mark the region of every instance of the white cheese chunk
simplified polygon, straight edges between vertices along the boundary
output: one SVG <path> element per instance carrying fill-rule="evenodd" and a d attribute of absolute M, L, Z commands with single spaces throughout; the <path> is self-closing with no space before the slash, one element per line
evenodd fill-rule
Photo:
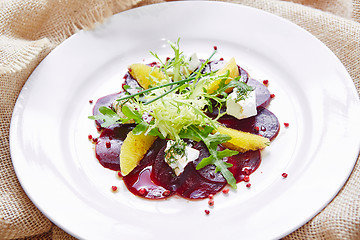
<path fill-rule="evenodd" d="M 188 69 L 193 72 L 195 70 L 201 65 L 201 62 L 197 56 L 196 52 L 195 54 L 194 52 L 188 59 Z"/>
<path fill-rule="evenodd" d="M 251 91 L 245 99 L 237 102 L 235 101 L 237 96 L 237 93 L 235 88 L 234 91 L 230 94 L 228 96 L 226 104 L 227 107 L 226 112 L 227 114 L 235 117 L 238 119 L 242 119 L 257 115 L 256 102 L 256 98 L 255 91 Z"/>
<path fill-rule="evenodd" d="M 185 149 L 185 153 L 184 155 L 180 155 L 172 154 L 171 158 L 169 153 L 165 156 L 165 160 L 168 165 L 172 168 L 177 176 L 179 176 L 184 170 L 184 169 L 188 163 L 193 161 L 197 159 L 198 158 L 200 153 L 199 150 L 197 150 L 186 145 Z M 174 141 L 168 141 L 167 144 L 165 151 L 166 152 L 168 151 L 172 144 L 174 144 Z"/>

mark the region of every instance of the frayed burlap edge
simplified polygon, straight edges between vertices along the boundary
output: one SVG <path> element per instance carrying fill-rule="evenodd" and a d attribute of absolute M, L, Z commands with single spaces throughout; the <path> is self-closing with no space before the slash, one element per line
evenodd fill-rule
<path fill-rule="evenodd" d="M 0 74 L 15 72 L 27 67 L 30 61 L 36 58 L 39 52 L 46 48 L 53 48 L 75 33 L 83 29 L 88 30 L 92 29 L 107 19 L 114 14 L 126 10 L 148 4 L 162 2 L 161 0 L 140 0 L 116 1 L 108 0 L 100 1 L 92 0 L 91 3 L 86 5 L 88 12 L 81 9 L 74 9 L 71 11 L 65 7 L 73 1 L 68 0 L 61 2 L 61 6 L 56 6 L 60 2 L 52 1 L 46 2 L 43 7 L 45 7 L 50 11 L 62 11 L 59 9 L 65 9 L 59 17 L 63 23 L 62 25 L 53 23 L 59 19 L 51 20 L 51 15 L 41 21 L 48 21 L 48 25 L 54 25 L 53 29 L 45 28 L 45 30 L 40 29 L 34 34 L 25 34 L 18 30 L 23 23 L 19 22 L 19 27 L 14 22 L 15 18 L 11 16 L 9 8 L 14 7 L 9 4 L 5 3 L 3 8 L 0 10 L 0 14 L 5 21 L 0 21 L 0 44 L 2 47 L 0 54 L 5 57 L 5 61 L 0 61 Z M 27 3 L 21 0 L 16 4 L 20 5 L 16 9 L 20 9 Z M 7 43 L 12 45 L 6 48 Z"/>

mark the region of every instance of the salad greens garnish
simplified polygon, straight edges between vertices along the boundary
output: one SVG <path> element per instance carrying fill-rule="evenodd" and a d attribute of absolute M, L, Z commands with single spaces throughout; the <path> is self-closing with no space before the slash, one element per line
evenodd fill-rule
<path fill-rule="evenodd" d="M 195 168 L 200 169 L 210 164 L 216 165 L 216 172 L 221 172 L 224 177 L 233 188 L 236 188 L 236 181 L 233 175 L 228 168 L 233 166 L 222 159 L 239 153 L 228 149 L 220 151 L 218 149 L 220 144 L 229 141 L 231 137 L 223 134 L 217 133 L 216 130 L 219 125 L 217 119 L 221 117 L 220 110 L 217 117 L 214 120 L 205 114 L 206 111 L 212 112 L 214 104 L 219 110 L 226 102 L 228 94 L 225 90 L 232 88 L 236 89 L 237 97 L 236 101 L 244 100 L 253 88 L 240 80 L 240 76 L 235 78 L 228 82 L 229 72 L 218 76 L 215 71 L 211 72 L 204 72 L 205 67 L 216 53 L 216 48 L 213 52 L 205 61 L 201 61 L 196 70 L 192 70 L 189 65 L 189 61 L 180 49 L 179 40 L 175 43 L 170 42 L 170 45 L 174 52 L 174 57 L 163 62 L 156 53 L 150 52 L 152 56 L 156 58 L 160 65 L 159 68 L 164 74 L 165 78 L 159 80 L 151 79 L 151 86 L 131 95 L 128 91 L 130 86 L 125 85 L 124 89 L 127 93 L 115 101 L 112 108 L 104 107 L 99 108 L 100 115 L 89 116 L 90 119 L 97 120 L 103 120 L 102 127 L 107 127 L 114 124 L 132 123 L 136 122 L 136 126 L 132 131 L 134 135 L 142 134 L 155 136 L 165 139 L 172 139 L 176 144 L 172 149 L 179 155 L 181 155 L 183 139 L 191 139 L 197 141 L 203 141 L 208 149 L 210 156 L 203 159 Z M 206 89 L 212 82 L 220 80 L 218 88 L 210 93 Z"/>
<path fill-rule="evenodd" d="M 236 189 L 236 180 L 233 175 L 233 174 L 227 169 L 233 165 L 228 163 L 224 161 L 223 162 L 223 158 L 232 156 L 238 154 L 238 152 L 227 149 L 222 151 L 218 151 L 219 144 L 226 142 L 232 138 L 227 135 L 218 133 L 212 134 L 214 130 L 211 126 L 207 126 L 203 128 L 199 128 L 198 126 L 192 125 L 187 128 L 181 131 L 180 136 L 183 138 L 191 139 L 197 141 L 203 141 L 209 151 L 210 155 L 209 157 L 203 159 L 196 167 L 197 171 L 198 170 L 210 164 L 215 164 L 216 168 L 215 172 L 221 172 L 224 177 L 227 181 L 229 185 Z"/>
<path fill-rule="evenodd" d="M 100 115 L 89 116 L 88 118 L 92 120 L 102 120 L 104 121 L 101 126 L 105 128 L 106 127 L 108 127 L 114 124 L 116 124 L 120 122 L 124 123 L 117 113 L 115 112 L 111 109 L 107 107 L 103 106 L 102 105 L 99 109 Z"/>

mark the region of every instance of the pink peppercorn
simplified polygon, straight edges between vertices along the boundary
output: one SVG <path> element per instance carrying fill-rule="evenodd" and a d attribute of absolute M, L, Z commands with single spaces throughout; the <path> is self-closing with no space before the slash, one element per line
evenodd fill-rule
<path fill-rule="evenodd" d="M 223 189 L 222 191 L 224 194 L 228 194 L 229 192 L 229 188 L 225 188 L 227 189 Z"/>
<path fill-rule="evenodd" d="M 205 214 L 208 215 L 210 214 L 210 211 L 208 210 L 204 210 Z"/>
<path fill-rule="evenodd" d="M 138 190 L 139 195 L 143 196 L 144 195 L 148 192 L 147 191 L 145 188 L 142 188 Z"/>
<path fill-rule="evenodd" d="M 165 190 L 163 193 L 163 197 L 164 195 L 166 197 L 170 195 L 170 191 L 169 190 Z"/>
<path fill-rule="evenodd" d="M 249 182 L 250 180 L 250 179 L 249 175 L 245 175 L 244 178 L 244 182 Z"/>

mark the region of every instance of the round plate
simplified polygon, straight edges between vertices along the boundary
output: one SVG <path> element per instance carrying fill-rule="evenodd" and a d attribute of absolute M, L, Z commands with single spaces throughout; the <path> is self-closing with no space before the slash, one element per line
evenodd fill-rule
<path fill-rule="evenodd" d="M 172 2 L 141 7 L 115 15 L 93 31 L 82 31 L 69 38 L 47 56 L 35 70 L 23 88 L 14 110 L 11 124 L 10 139 L 13 164 L 22 186 L 32 201 L 49 219 L 69 233 L 81 239 L 168 239 L 181 239 L 185 236 L 193 238 L 210 239 L 226 238 L 231 239 L 245 238 L 257 239 L 280 238 L 301 226 L 323 209 L 342 187 L 351 172 L 359 152 L 359 104 L 358 95 L 351 79 L 343 66 L 333 53 L 312 35 L 288 21 L 260 10 L 233 4 L 217 2 Z M 88 119 L 93 105 L 89 101 L 120 90 L 122 78 L 130 64 L 137 62 L 150 62 L 154 60 L 149 51 L 157 52 L 163 58 L 172 54 L 168 41 L 175 41 L 180 37 L 181 51 L 186 54 L 197 53 L 200 58 L 208 58 L 214 46 L 218 47 L 217 58 L 229 59 L 234 56 L 238 64 L 259 80 L 268 79 L 270 91 L 276 95 L 269 108 L 277 115 L 282 126 L 279 135 L 264 152 L 261 167 L 251 176 L 251 188 L 246 188 L 242 182 L 228 194 L 219 193 L 215 198 L 215 206 L 210 208 L 206 201 L 189 201 L 176 196 L 164 201 L 145 200 L 131 194 L 114 172 L 100 166 L 95 157 L 92 143 L 87 139 L 89 134 L 97 135 L 93 121 Z M 110 190 L 114 184 L 120 189 L 115 193 Z M 210 209 L 210 214 L 205 216 L 204 209 Z M 283 171 L 289 174 L 287 178 L 282 178 Z M 283 122 L 288 122 L 290 127 L 283 127 Z"/>

